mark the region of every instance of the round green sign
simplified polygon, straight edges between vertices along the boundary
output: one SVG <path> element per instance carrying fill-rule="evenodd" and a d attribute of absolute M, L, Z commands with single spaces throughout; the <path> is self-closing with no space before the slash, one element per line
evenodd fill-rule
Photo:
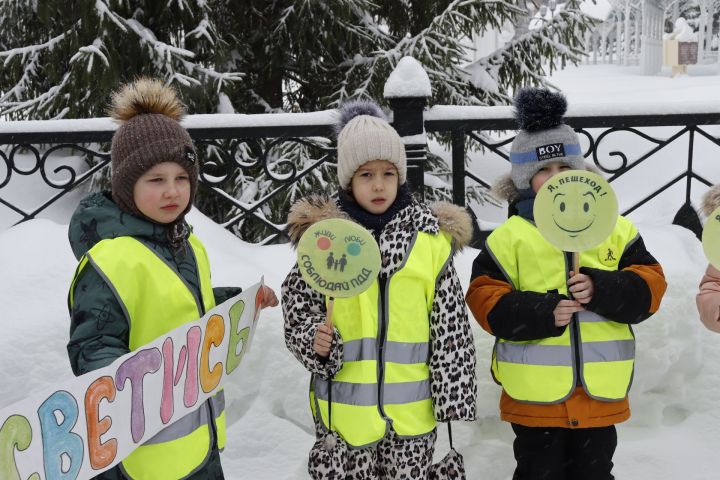
<path fill-rule="evenodd" d="M 702 240 L 703 249 L 708 260 L 715 268 L 720 268 L 720 207 L 712 212 L 708 217 L 703 227 Z"/>
<path fill-rule="evenodd" d="M 561 250 L 569 252 L 580 252 L 599 245 L 611 234 L 616 224 L 618 212 L 618 205 L 616 195 L 607 181 L 597 174 L 582 170 L 568 170 L 555 175 L 545 182 L 538 192 L 534 204 L 534 218 L 538 229 L 546 240 Z"/>
<path fill-rule="evenodd" d="M 297 247 L 297 260 L 300 271 L 306 282 L 315 290 L 329 297 L 342 298 L 355 296 L 370 287 L 379 274 L 381 262 L 379 248 L 371 233 L 361 226 L 351 221 L 342 219 L 329 219 L 314 223 L 302 236 Z"/>

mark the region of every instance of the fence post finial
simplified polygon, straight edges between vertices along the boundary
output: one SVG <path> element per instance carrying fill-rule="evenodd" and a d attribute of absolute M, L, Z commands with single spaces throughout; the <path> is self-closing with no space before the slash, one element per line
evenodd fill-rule
<path fill-rule="evenodd" d="M 408 181 L 412 190 L 422 195 L 424 183 L 424 162 L 426 158 L 427 139 L 425 134 L 423 113 L 428 99 L 432 94 L 431 84 L 428 76 L 422 65 L 414 57 L 406 56 L 400 60 L 393 71 L 389 76 L 384 87 L 384 96 L 393 111 L 393 126 L 404 141 L 408 162 Z"/>

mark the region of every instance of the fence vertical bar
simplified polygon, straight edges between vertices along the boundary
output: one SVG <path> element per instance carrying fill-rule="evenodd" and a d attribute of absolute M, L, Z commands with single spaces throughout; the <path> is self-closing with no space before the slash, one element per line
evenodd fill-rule
<path fill-rule="evenodd" d="M 691 189 L 693 166 L 693 161 L 694 139 L 695 132 L 696 126 L 692 125 L 688 126 L 689 136 L 688 159 L 688 168 L 686 174 L 686 196 L 685 203 L 690 206 Z"/>
<path fill-rule="evenodd" d="M 452 143 L 452 162 L 453 184 L 453 203 L 463 207 L 465 206 L 465 132 L 461 129 L 453 129 L 451 133 Z"/>

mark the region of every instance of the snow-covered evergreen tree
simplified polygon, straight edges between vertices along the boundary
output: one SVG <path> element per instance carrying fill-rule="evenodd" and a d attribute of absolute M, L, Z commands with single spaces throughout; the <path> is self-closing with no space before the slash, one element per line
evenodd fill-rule
<path fill-rule="evenodd" d="M 507 0 L 272 0 L 175 0 L 130 2 L 126 0 L 41 1 L 19 0 L 0 4 L 0 117 L 15 119 L 77 118 L 103 116 L 109 93 L 121 83 L 141 74 L 162 78 L 178 88 L 191 113 L 236 112 L 248 113 L 313 111 L 335 107 L 347 98 L 364 96 L 383 102 L 383 87 L 388 76 L 402 56 L 413 56 L 422 63 L 434 88 L 431 103 L 469 105 L 508 103 L 513 90 L 522 85 L 543 83 L 544 69 L 579 61 L 584 33 L 592 21 L 579 13 L 575 0 L 569 0 L 562 13 L 545 25 L 513 40 L 499 51 L 467 67 L 469 39 L 474 32 L 498 28 L 528 15 L 526 5 Z M 240 145 L 230 154 L 221 154 L 218 146 L 206 146 L 206 161 L 229 167 L 217 174 L 226 181 L 217 185 L 245 206 L 258 201 L 279 184 L 268 171 L 283 175 L 293 168 L 301 173 L 316 163 L 328 145 L 322 139 L 305 144 L 287 143 L 269 147 L 270 141 Z M 272 224 L 283 224 L 288 203 L 306 191 L 333 191 L 333 167 L 326 165 L 304 175 L 302 181 L 262 207 L 263 214 Z M 230 220 L 240 211 L 217 200 L 205 188 L 200 200 L 204 210 L 214 212 L 224 220 Z M 244 238 L 264 238 L 268 233 L 263 226 L 240 225 Z M 266 150 L 268 163 L 240 171 L 235 164 L 260 158 Z"/>
<path fill-rule="evenodd" d="M 159 77 L 176 86 L 197 110 L 211 111 L 221 91 L 241 77 L 240 73 L 232 71 L 220 72 L 213 67 L 216 45 L 221 41 L 212 24 L 210 7 L 205 1 L 183 0 L 132 2 L 118 0 L 66 1 L 62 0 L 24 1 L 0 2 L 0 116 L 12 119 L 84 118 L 104 115 L 109 95 L 121 83 L 141 74 Z"/>

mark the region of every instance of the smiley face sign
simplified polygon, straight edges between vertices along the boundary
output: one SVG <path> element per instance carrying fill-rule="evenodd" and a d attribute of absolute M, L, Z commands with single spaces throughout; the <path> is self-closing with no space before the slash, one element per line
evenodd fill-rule
<path fill-rule="evenodd" d="M 702 246 L 707 259 L 716 268 L 720 268 L 720 208 L 716 208 L 709 216 L 704 226 L 702 236 Z"/>
<path fill-rule="evenodd" d="M 594 173 L 581 170 L 568 170 L 560 173 L 547 180 L 538 192 L 534 205 L 534 216 L 536 224 L 543 237 L 559 249 L 569 252 L 579 252 L 596 246 L 605 240 L 612 232 L 617 221 L 618 209 L 617 199 L 613 190 L 605 179 Z"/>
<path fill-rule="evenodd" d="M 305 281 L 315 290 L 329 297 L 336 298 L 345 298 L 354 296 L 368 289 L 380 272 L 380 251 L 375 239 L 366 229 L 354 222 L 342 219 L 328 219 L 313 224 L 302 236 L 298 244 L 297 253 L 298 266 Z"/>

